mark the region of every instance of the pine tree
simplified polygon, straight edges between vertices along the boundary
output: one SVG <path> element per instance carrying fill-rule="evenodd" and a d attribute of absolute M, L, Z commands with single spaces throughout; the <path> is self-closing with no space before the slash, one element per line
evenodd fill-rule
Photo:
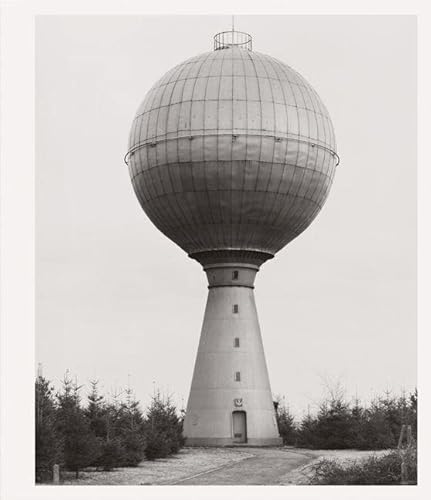
<path fill-rule="evenodd" d="M 126 390 L 126 401 L 121 406 L 119 429 L 124 449 L 124 465 L 129 466 L 136 466 L 144 457 L 145 444 L 144 429 L 144 419 L 138 403 L 135 398 L 133 391 L 128 387 Z"/>
<path fill-rule="evenodd" d="M 351 417 L 348 403 L 346 403 L 342 397 L 336 397 L 320 407 L 317 417 L 316 428 L 317 445 L 319 448 L 338 449 L 348 448 L 352 439 L 352 434 Z"/>
<path fill-rule="evenodd" d="M 97 459 L 96 463 L 98 467 L 102 467 L 104 471 L 109 471 L 117 467 L 125 465 L 125 459 L 126 451 L 122 439 L 118 437 L 111 437 L 110 439 L 102 442 L 101 445 L 101 454 Z"/>
<path fill-rule="evenodd" d="M 408 401 L 407 420 L 407 424 L 412 425 L 412 435 L 415 441 L 417 441 L 417 417 L 418 395 L 417 387 L 414 392 L 409 395 Z"/>
<path fill-rule="evenodd" d="M 88 421 L 80 405 L 80 400 L 79 393 L 80 387 L 70 379 L 67 371 L 63 381 L 62 393 L 57 394 L 58 403 L 57 420 L 57 428 L 63 437 L 64 447 L 64 460 L 66 468 L 75 472 L 78 479 L 79 474 L 79 470 L 90 465 L 97 459 L 100 454 L 100 443 L 91 429 Z"/>
<path fill-rule="evenodd" d="M 300 424 L 298 431 L 298 445 L 311 448 L 318 448 L 317 441 L 316 429 L 317 423 L 317 419 L 309 413 L 304 416 Z"/>
<path fill-rule="evenodd" d="M 41 376 L 38 376 L 35 383 L 35 400 L 36 406 L 35 437 L 35 449 L 36 481 L 40 482 L 52 477 L 52 468 L 55 463 L 61 464 L 62 459 L 62 441 L 56 430 L 55 415 L 56 410 L 53 395 L 53 389 L 50 385 L 50 382 Z"/>
<path fill-rule="evenodd" d="M 282 402 L 279 397 L 275 402 L 276 414 L 279 433 L 283 440 L 283 445 L 293 445 L 296 443 L 297 435 L 297 431 L 295 421 L 293 416 L 290 412 L 289 408 Z"/>
<path fill-rule="evenodd" d="M 367 439 L 365 431 L 366 413 L 365 409 L 361 406 L 358 398 L 356 397 L 353 405 L 351 409 L 351 435 L 349 440 L 347 444 L 348 448 L 367 449 L 368 447 Z"/>
<path fill-rule="evenodd" d="M 107 436 L 107 410 L 105 404 L 105 397 L 99 394 L 98 385 L 98 380 L 90 380 L 91 388 L 91 392 L 87 395 L 88 404 L 84 412 L 89 422 L 91 430 L 93 431 L 96 436 L 105 440 Z"/>
<path fill-rule="evenodd" d="M 150 406 L 148 410 L 145 424 L 146 428 L 146 445 L 145 454 L 148 459 L 161 458 L 173 453 L 177 453 L 184 444 L 184 439 L 182 435 L 182 421 L 178 416 L 176 410 L 169 397 L 164 400 L 161 396 L 159 391 L 153 397 Z"/>

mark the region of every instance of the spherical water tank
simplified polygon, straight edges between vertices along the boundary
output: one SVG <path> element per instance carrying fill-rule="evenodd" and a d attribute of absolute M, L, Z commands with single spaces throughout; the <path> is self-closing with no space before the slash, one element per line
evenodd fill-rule
<path fill-rule="evenodd" d="M 128 165 L 134 189 L 142 207 L 156 227 L 193 257 L 216 251 L 258 252 L 268 259 L 308 227 L 322 207 L 330 189 L 338 159 L 333 128 L 328 112 L 318 95 L 308 82 L 289 66 L 267 55 L 252 51 L 249 44 L 218 44 L 216 50 L 199 55 L 177 65 L 156 82 L 137 111 L 130 134 Z"/>

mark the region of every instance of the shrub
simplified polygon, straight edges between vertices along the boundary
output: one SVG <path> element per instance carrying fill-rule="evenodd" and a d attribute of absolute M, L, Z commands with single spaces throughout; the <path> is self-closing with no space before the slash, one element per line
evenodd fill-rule
<path fill-rule="evenodd" d="M 380 457 L 374 455 L 364 460 L 351 461 L 345 464 L 338 463 L 335 459 L 322 459 L 314 465 L 311 480 L 312 484 L 327 485 L 388 485 L 401 483 L 401 457 L 399 451 L 395 450 L 385 455 Z M 409 483 L 413 484 L 417 484 L 417 474 L 416 451 L 413 451 L 407 459 L 407 466 Z"/>
<path fill-rule="evenodd" d="M 318 449 L 334 449 L 353 448 L 367 450 L 387 449 L 396 448 L 402 425 L 411 425 L 413 438 L 416 439 L 417 399 L 417 390 L 407 398 L 404 396 L 396 397 L 387 392 L 384 397 L 375 399 L 368 408 L 360 405 L 357 399 L 353 405 L 345 400 L 341 392 L 331 394 L 329 398 L 321 404 L 317 415 L 304 417 L 297 430 L 297 439 L 296 443 L 300 446 Z"/>
<path fill-rule="evenodd" d="M 123 445 L 120 439 L 116 438 L 101 443 L 101 455 L 97 459 L 97 466 L 103 468 L 103 470 L 108 471 L 112 470 L 113 468 L 121 466 L 123 464 L 125 457 L 125 450 Z"/>
<path fill-rule="evenodd" d="M 127 467 L 132 467 L 137 465 L 141 462 L 144 457 L 146 443 L 144 435 L 140 432 L 132 430 L 124 431 L 122 438 L 123 447 L 124 451 L 123 460 L 123 465 Z"/>
<path fill-rule="evenodd" d="M 315 449 L 342 449 L 351 447 L 353 439 L 353 420 L 349 406 L 341 397 L 338 397 L 322 403 L 317 416 L 313 417 L 309 415 L 305 417 L 300 426 L 298 433 L 298 444 Z"/>
<path fill-rule="evenodd" d="M 159 431 L 155 431 L 148 435 L 145 449 L 145 457 L 149 460 L 154 460 L 157 458 L 162 458 L 166 457 L 171 453 L 171 449 L 169 440 L 168 436 L 164 433 Z"/>

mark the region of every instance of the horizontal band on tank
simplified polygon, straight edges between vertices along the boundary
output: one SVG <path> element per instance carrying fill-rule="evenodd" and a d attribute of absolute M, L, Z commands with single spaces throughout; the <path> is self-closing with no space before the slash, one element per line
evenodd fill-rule
<path fill-rule="evenodd" d="M 273 196 L 272 207 L 265 217 L 254 217 L 246 211 L 250 203 L 244 205 L 244 209 L 234 218 L 232 212 L 206 211 L 196 210 L 193 215 L 189 213 L 191 207 L 183 194 L 167 194 L 163 196 L 156 202 L 146 202 L 141 199 L 141 205 L 154 223 L 165 235 L 172 239 L 188 253 L 228 248 L 246 249 L 274 253 L 301 233 L 309 224 L 320 209 L 321 205 L 297 195 L 289 194 L 273 194 L 262 191 L 262 193 L 250 193 L 254 195 Z M 232 195 L 231 191 L 220 191 L 214 195 L 219 198 L 225 192 L 228 201 Z"/>
<path fill-rule="evenodd" d="M 214 249 L 209 251 L 202 251 L 190 253 L 189 257 L 201 263 L 205 267 L 214 264 L 233 264 L 238 263 L 239 265 L 244 264 L 250 264 L 258 267 L 268 260 L 272 259 L 275 255 L 265 252 L 241 249 L 226 249 L 218 250 Z"/>
<path fill-rule="evenodd" d="M 208 264 L 205 266 L 205 270 L 214 269 L 225 268 L 244 269 L 248 269 L 253 271 L 257 271 L 258 269 L 260 267 L 254 264 L 241 262 L 242 263 L 236 262 L 225 262 L 221 261 L 216 263 Z M 212 252 L 215 251 L 221 251 L 219 250 L 211 250 Z M 228 250 L 221 250 L 226 252 L 230 250 Z M 238 251 L 245 251 L 243 250 L 235 250 Z"/>
<path fill-rule="evenodd" d="M 265 80 L 272 82 L 287 83 L 290 88 L 296 87 L 307 93 L 312 93 L 318 97 L 315 91 L 309 85 L 305 84 L 300 81 L 289 78 L 289 74 L 281 74 L 274 76 L 246 72 L 243 68 L 236 67 L 236 71 L 232 71 L 231 68 L 226 68 L 224 74 L 208 71 L 203 74 L 196 74 L 177 77 L 161 82 L 157 82 L 150 90 L 147 95 L 154 94 L 161 90 L 165 90 L 167 86 L 180 82 L 202 80 L 206 80 L 210 78 L 239 78 L 256 79 L 260 81 Z M 290 105 L 296 102 L 299 106 L 303 101 L 305 105 L 304 99 L 292 101 L 280 100 L 283 94 L 285 99 L 287 95 L 282 93 L 278 95 L 273 95 L 274 101 L 260 98 L 261 102 L 277 102 Z M 317 102 L 317 109 L 329 115 L 327 108 L 321 103 Z M 239 57 L 233 57 L 228 60 L 231 61 L 243 62 L 243 58 Z M 135 117 L 140 115 L 143 107 L 144 101 L 139 108 L 138 112 Z M 193 65 L 194 61 L 183 64 L 182 68 L 188 65 Z M 207 96 L 208 100 L 212 100 L 216 98 Z M 190 99 L 188 97 L 180 102 L 185 102 Z M 315 108 L 305 108 L 315 112 Z M 238 99 L 237 95 L 234 99 Z M 252 100 L 256 100 L 255 96 Z M 171 103 L 177 103 L 177 101 Z M 202 100 L 201 96 L 199 99 Z"/>
<path fill-rule="evenodd" d="M 184 165 L 193 166 L 200 163 L 203 166 L 211 164 L 228 164 L 255 163 L 259 166 L 266 166 L 270 168 L 274 165 L 281 165 L 295 169 L 301 169 L 316 173 L 326 178 L 331 181 L 333 176 L 330 175 L 320 170 L 306 166 L 284 162 L 277 162 L 275 161 L 269 162 L 257 160 L 238 160 L 233 159 L 229 160 L 212 160 L 204 161 L 206 160 L 188 161 L 178 161 L 174 162 L 157 164 L 148 168 L 137 171 L 136 173 L 129 176 L 132 182 L 140 175 L 147 173 L 153 170 L 174 165 Z M 193 192 L 208 191 L 218 191 L 221 189 L 215 189 L 196 190 Z M 286 194 L 279 191 L 265 190 L 266 192 L 270 192 L 276 194 Z M 172 193 L 181 193 L 186 191 L 172 191 Z M 130 166 L 130 173 L 134 172 Z M 250 191 L 256 191 L 255 189 Z"/>
<path fill-rule="evenodd" d="M 307 145 L 313 148 L 317 148 L 325 151 L 332 155 L 336 160 L 336 166 L 338 166 L 340 162 L 340 158 L 336 152 L 327 147 L 312 141 L 286 136 L 267 134 L 250 134 L 221 133 L 219 134 L 197 134 L 178 136 L 171 138 L 165 138 L 157 140 L 153 140 L 135 145 L 125 154 L 124 161 L 128 166 L 130 156 L 136 153 L 140 149 L 146 147 L 154 147 L 159 144 L 171 141 L 176 141 L 180 139 L 186 139 L 193 140 L 194 138 L 227 137 L 231 136 L 233 141 L 240 137 L 273 138 L 275 142 L 289 141 Z"/>
<path fill-rule="evenodd" d="M 192 248 L 199 248 L 199 251 L 210 251 L 215 247 L 211 248 L 212 239 L 205 238 L 206 245 L 202 242 L 201 235 L 207 233 L 199 233 L 209 229 L 213 234 L 217 227 L 225 236 L 226 241 L 233 241 L 230 236 L 234 227 L 238 231 L 242 229 L 243 234 L 247 229 L 248 236 L 241 238 L 242 248 L 246 247 L 251 248 L 248 244 L 256 238 L 254 236 L 257 230 L 265 236 L 265 241 L 270 245 L 271 251 L 275 252 L 294 239 L 310 224 L 320 207 L 316 206 L 315 210 L 306 219 L 301 219 L 290 225 L 290 227 L 285 224 L 274 225 L 258 221 L 242 220 L 237 223 L 231 223 L 227 221 L 199 222 L 193 220 L 185 222 L 180 221 L 176 224 L 169 224 L 164 221 L 158 219 L 154 220 L 154 224 L 166 235 L 187 251 L 190 246 L 186 242 L 194 242 Z M 255 250 L 264 251 L 269 247 L 265 244 L 265 250 L 261 246 Z M 192 235 L 199 235 L 196 238 Z"/>
<path fill-rule="evenodd" d="M 254 289 L 255 287 L 250 285 L 236 284 L 221 284 L 219 285 L 208 285 L 207 289 L 218 288 L 226 287 L 237 288 L 247 288 Z"/>
<path fill-rule="evenodd" d="M 186 103 L 194 104 L 199 103 L 221 103 L 225 101 L 231 103 L 256 103 L 263 104 L 267 103 L 272 106 L 277 105 L 293 108 L 296 110 L 303 110 L 326 119 L 330 119 L 329 115 L 306 106 L 307 105 L 302 106 L 298 104 L 288 103 L 284 101 L 274 100 L 265 100 L 253 98 L 236 98 L 231 99 L 205 98 L 191 98 L 160 105 L 156 107 L 147 108 L 143 111 L 135 115 L 134 120 L 135 121 L 147 114 L 156 111 L 176 105 L 180 105 Z M 184 81 L 196 80 L 200 77 L 193 77 L 189 78 L 179 79 L 174 83 Z M 222 75 L 225 77 L 235 77 L 246 76 L 236 74 L 234 75 Z M 265 80 L 270 80 L 279 81 L 278 79 L 272 78 L 265 78 Z M 305 88 L 307 87 L 299 85 L 296 86 Z M 159 87 L 159 89 L 164 86 L 163 85 Z"/>
<path fill-rule="evenodd" d="M 155 197 L 149 199 L 145 199 L 141 200 L 141 203 L 147 205 L 152 202 L 170 195 L 185 194 L 189 193 L 210 192 L 228 193 L 241 192 L 260 193 L 278 195 L 285 197 L 297 199 L 301 199 L 310 203 L 321 209 L 323 207 L 319 203 L 312 199 L 304 196 L 302 196 L 287 192 L 286 193 L 276 192 L 264 190 L 256 190 L 256 189 L 247 191 L 242 189 L 217 189 L 213 190 L 193 190 L 173 192 L 167 193 L 163 193 Z M 251 223 L 253 224 L 258 223 L 262 224 L 261 220 L 257 221 L 253 221 L 251 218 L 247 220 L 253 222 L 241 221 L 238 223 Z M 202 223 L 202 225 L 213 224 L 223 224 L 227 222 L 222 221 L 220 222 L 208 222 Z M 181 226 L 171 226 L 173 225 L 165 227 L 175 228 Z M 267 224 L 264 221 L 263 224 Z M 273 226 L 274 228 L 277 226 Z"/>
<path fill-rule="evenodd" d="M 238 69 L 235 73 L 228 69 L 223 74 L 217 73 L 210 73 L 194 75 L 188 75 L 186 76 L 173 78 L 163 82 L 159 81 L 151 88 L 148 94 L 152 92 L 155 93 L 159 90 L 171 84 L 175 84 L 179 82 L 190 80 L 193 81 L 198 79 L 219 78 L 223 77 L 230 78 L 238 77 L 239 78 L 252 78 L 262 80 L 276 81 L 282 83 L 286 82 L 291 86 L 295 86 L 305 91 L 310 92 L 310 86 L 299 81 L 290 79 L 287 74 L 281 74 L 277 76 L 272 76 L 253 73 L 254 74 L 247 73 Z M 186 66 L 195 64 L 195 62 L 190 61 L 176 67 L 180 69 Z M 230 62 L 234 61 L 243 62 L 243 57 L 233 57 L 229 59 Z M 325 112 L 327 112 L 326 108 L 323 108 Z M 286 103 L 286 101 L 278 101 L 281 102 Z M 314 88 L 313 91 L 315 93 Z"/>

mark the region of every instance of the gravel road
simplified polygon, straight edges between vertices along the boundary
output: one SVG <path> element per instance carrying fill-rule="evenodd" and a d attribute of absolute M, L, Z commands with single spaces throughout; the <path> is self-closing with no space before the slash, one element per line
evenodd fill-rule
<path fill-rule="evenodd" d="M 174 484 L 195 485 L 270 485 L 285 484 L 285 476 L 292 471 L 305 465 L 315 459 L 316 455 L 305 451 L 296 451 L 286 448 L 255 448 L 248 447 L 244 448 L 237 448 L 238 451 L 245 451 L 253 456 L 245 458 L 233 464 L 224 465 L 215 470 L 200 473 L 188 478 L 183 478 Z"/>

